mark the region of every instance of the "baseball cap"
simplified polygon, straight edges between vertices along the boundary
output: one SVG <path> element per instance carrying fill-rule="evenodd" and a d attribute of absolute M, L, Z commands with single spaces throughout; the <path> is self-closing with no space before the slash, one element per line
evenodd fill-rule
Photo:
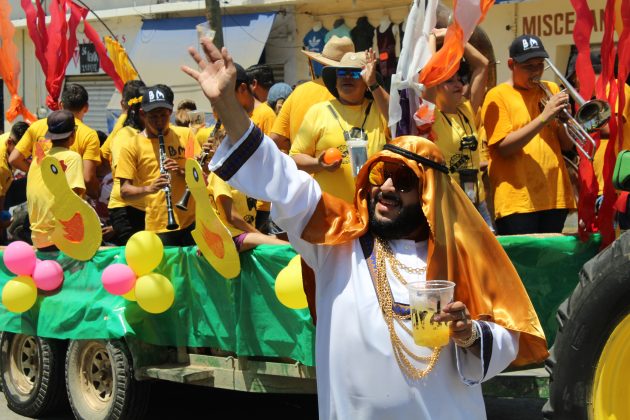
<path fill-rule="evenodd" d="M 47 139 L 54 140 L 66 139 L 75 131 L 75 119 L 73 113 L 67 110 L 59 110 L 51 113 L 47 119 L 48 130 L 45 136 Z"/>
<path fill-rule="evenodd" d="M 141 108 L 146 112 L 159 108 L 165 108 L 171 110 L 173 109 L 173 92 L 169 89 L 165 89 L 166 86 L 160 85 L 156 85 L 147 88 L 142 97 Z"/>
<path fill-rule="evenodd" d="M 545 50 L 542 42 L 540 38 L 534 35 L 525 34 L 518 37 L 513 41 L 509 49 L 509 56 L 518 63 L 521 63 L 532 58 L 548 58 L 549 56 Z"/>

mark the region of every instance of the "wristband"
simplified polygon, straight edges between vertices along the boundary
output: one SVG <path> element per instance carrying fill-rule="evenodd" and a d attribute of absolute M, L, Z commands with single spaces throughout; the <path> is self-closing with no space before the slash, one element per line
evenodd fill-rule
<path fill-rule="evenodd" d="M 545 125 L 547 124 L 547 120 L 546 120 L 542 117 L 542 113 L 539 117 L 542 124 Z"/>
<path fill-rule="evenodd" d="M 373 84 L 368 87 L 369 91 L 372 92 L 373 92 L 379 88 L 381 86 L 377 83 L 379 82 L 377 82 Z"/>

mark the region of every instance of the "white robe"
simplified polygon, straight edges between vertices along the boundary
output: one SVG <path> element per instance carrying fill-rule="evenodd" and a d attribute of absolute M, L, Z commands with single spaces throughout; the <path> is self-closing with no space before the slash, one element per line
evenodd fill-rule
<path fill-rule="evenodd" d="M 335 246 L 313 245 L 301 239 L 301 235 L 321 197 L 321 188 L 307 173 L 298 170 L 293 160 L 280 152 L 269 138 L 265 139 L 227 182 L 247 195 L 272 202 L 272 219 L 288 233 L 292 245 L 313 269 L 316 276 L 316 302 L 317 312 L 316 341 L 316 366 L 319 412 L 320 419 L 402 419 L 485 419 L 486 415 L 480 383 L 504 370 L 518 353 L 518 333 L 509 331 L 493 323 L 486 322 L 486 332 L 492 335 L 491 340 L 482 339 L 482 354 L 492 348 L 488 366 L 478 357 L 455 346 L 452 341 L 443 349 L 436 365 L 428 375 L 418 381 L 407 378 L 396 361 L 389 335 L 359 240 Z M 398 240 L 389 242 L 397 259 L 407 265 L 420 268 L 426 264 L 427 243 Z M 243 142 L 254 143 L 251 130 L 232 147 L 224 140 L 209 166 L 212 171 L 218 169 L 234 154 L 242 153 L 243 148 L 237 151 Z M 395 302 L 409 303 L 407 290 L 388 270 L 388 276 Z M 400 339 L 418 355 L 429 356 L 432 350 L 415 345 L 411 336 L 396 325 Z M 403 272 L 408 281 L 421 280 L 413 275 Z M 414 362 L 421 369 L 425 365 Z"/>

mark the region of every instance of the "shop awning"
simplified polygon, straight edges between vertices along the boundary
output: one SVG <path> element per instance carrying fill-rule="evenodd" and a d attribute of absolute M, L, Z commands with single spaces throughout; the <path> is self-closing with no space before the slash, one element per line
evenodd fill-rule
<path fill-rule="evenodd" d="M 209 111 L 210 107 L 207 99 L 203 96 L 196 83 L 180 70 L 181 64 L 194 65 L 187 51 L 188 46 L 199 46 L 196 25 L 206 21 L 205 17 L 190 17 L 188 18 L 154 19 L 144 21 L 134 44 L 128 52 L 146 85 L 165 84 L 171 87 L 175 94 L 175 103 L 182 99 L 193 99 L 201 110 Z M 234 60 L 246 68 L 258 63 L 273 24 L 275 13 L 265 13 L 230 15 L 222 16 L 224 42 Z M 115 95 L 110 102 L 110 107 L 114 109 L 119 108 L 120 95 Z"/>

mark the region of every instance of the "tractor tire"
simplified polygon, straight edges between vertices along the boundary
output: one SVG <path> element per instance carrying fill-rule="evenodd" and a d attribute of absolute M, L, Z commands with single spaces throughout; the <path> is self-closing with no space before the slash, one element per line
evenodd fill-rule
<path fill-rule="evenodd" d="M 9 408 L 20 415 L 35 418 L 49 415 L 67 408 L 67 399 L 65 389 L 63 362 L 66 342 L 60 340 L 50 339 L 27 335 L 2 332 L 0 339 L 0 367 L 2 387 Z"/>
<path fill-rule="evenodd" d="M 544 363 L 550 375 L 549 398 L 543 409 L 543 416 L 548 419 L 561 419 L 581 420 L 607 418 L 630 419 L 630 407 L 627 403 L 627 374 L 630 364 L 630 312 L 630 232 L 627 232 L 584 265 L 580 273 L 580 281 L 570 296 L 558 309 L 557 318 L 559 328 L 549 359 Z"/>
<path fill-rule="evenodd" d="M 131 356 L 124 342 L 116 340 L 107 341 L 101 340 L 74 340 L 69 343 L 66 358 L 66 383 L 70 405 L 74 414 L 77 419 L 98 420 L 140 419 L 144 417 L 149 407 L 150 391 L 150 383 L 135 380 Z"/>

